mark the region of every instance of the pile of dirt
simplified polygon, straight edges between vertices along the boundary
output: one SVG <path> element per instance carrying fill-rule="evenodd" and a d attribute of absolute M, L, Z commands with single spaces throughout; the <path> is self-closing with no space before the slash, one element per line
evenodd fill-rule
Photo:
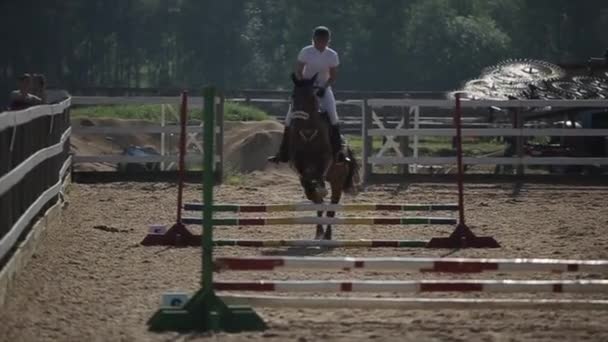
<path fill-rule="evenodd" d="M 225 169 L 244 173 L 249 173 L 256 170 L 264 170 L 267 165 L 267 157 L 277 152 L 283 132 L 283 125 L 275 121 L 268 120 L 256 122 L 226 122 L 224 128 L 224 150 Z M 133 146 L 151 147 L 157 151 L 161 151 L 161 134 L 84 134 L 74 133 L 71 138 L 72 152 L 78 155 L 119 155 L 126 147 Z M 158 126 L 157 122 L 142 120 L 129 120 L 105 118 L 90 119 L 86 118 L 72 119 L 72 127 L 136 127 Z M 75 171 L 115 171 L 115 165 L 106 163 L 90 163 L 75 165 Z M 178 153 L 178 134 L 166 134 L 166 152 L 174 155 Z M 202 137 L 198 133 L 197 140 L 202 141 Z M 201 152 L 191 150 L 190 153 Z"/>
<path fill-rule="evenodd" d="M 249 173 L 253 171 L 266 169 L 267 161 L 267 157 L 276 153 L 281 141 L 283 130 L 283 125 L 275 121 L 261 121 L 259 122 L 229 122 L 225 124 L 224 143 L 224 151 L 225 165 L 226 169 L 237 171 L 241 173 Z"/>

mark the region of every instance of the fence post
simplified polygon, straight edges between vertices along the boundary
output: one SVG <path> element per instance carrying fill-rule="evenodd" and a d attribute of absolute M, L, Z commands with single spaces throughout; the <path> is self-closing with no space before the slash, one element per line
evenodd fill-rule
<path fill-rule="evenodd" d="M 399 136 L 399 148 L 403 156 L 410 156 L 409 148 L 410 136 Z M 406 129 L 410 129 L 410 110 L 404 106 L 400 106 L 401 112 L 401 119 L 404 123 L 403 127 Z M 409 164 L 401 164 L 400 167 L 399 174 L 406 175 L 410 173 L 410 169 Z"/>
<path fill-rule="evenodd" d="M 216 117 L 215 128 L 215 156 L 217 156 L 215 173 L 216 181 L 221 184 L 223 180 L 223 169 L 224 157 L 223 152 L 224 130 L 224 114 L 225 96 L 223 92 L 218 92 L 217 97 L 219 100 L 219 102 L 215 104 L 216 112 L 215 119 Z"/>
<path fill-rule="evenodd" d="M 160 141 L 161 147 L 161 156 L 166 156 L 166 133 L 162 132 L 164 133 L 161 133 L 161 143 Z M 161 104 L 161 127 L 164 128 L 166 127 L 165 106 L 165 104 Z M 160 163 L 160 168 L 161 172 L 166 170 L 165 166 L 166 166 L 164 161 Z"/>
<path fill-rule="evenodd" d="M 518 135 L 516 138 L 516 151 L 519 161 L 523 161 L 524 153 L 524 141 L 525 137 Z M 514 115 L 514 128 L 520 129 L 523 128 L 523 122 L 520 108 L 516 108 Z M 516 172 L 517 176 L 524 176 L 524 165 L 520 163 L 517 166 L 517 170 Z"/>
<path fill-rule="evenodd" d="M 363 182 L 364 184 L 368 181 L 371 176 L 373 172 L 373 167 L 368 163 L 369 158 L 372 153 L 373 149 L 373 137 L 368 136 L 368 131 L 372 124 L 371 116 L 369 112 L 368 99 L 364 97 L 361 110 L 362 116 L 361 122 L 362 124 L 362 152 L 363 174 Z"/>

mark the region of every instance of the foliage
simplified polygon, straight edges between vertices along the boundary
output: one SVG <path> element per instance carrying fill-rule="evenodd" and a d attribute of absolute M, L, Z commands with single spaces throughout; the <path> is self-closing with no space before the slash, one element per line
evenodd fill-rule
<path fill-rule="evenodd" d="M 224 108 L 224 120 L 229 121 L 260 121 L 268 119 L 268 114 L 265 112 L 255 107 L 234 103 L 226 102 Z"/>
<path fill-rule="evenodd" d="M 161 116 L 161 105 L 107 105 L 105 106 L 81 106 L 73 107 L 71 111 L 72 117 L 83 118 L 108 118 L 135 119 L 155 121 L 159 121 Z M 268 114 L 261 110 L 254 107 L 240 104 L 227 102 L 224 108 L 224 120 L 229 121 L 259 121 L 268 119 Z M 188 115 L 192 118 L 201 118 L 202 114 L 202 109 L 191 108 Z M 167 114 L 167 120 L 171 121 L 172 117 Z"/>
<path fill-rule="evenodd" d="M 155 121 L 159 121 L 161 110 L 160 105 L 110 105 L 106 106 L 86 106 L 72 107 L 71 116 L 77 118 L 110 118 L 131 119 L 135 119 Z"/>
<path fill-rule="evenodd" d="M 50 85 L 74 90 L 85 87 L 180 87 L 196 88 L 210 83 L 225 89 L 250 88 L 285 88 L 289 86 L 287 75 L 293 67 L 299 49 L 309 43 L 312 26 L 327 24 L 334 32 L 332 45 L 339 51 L 342 63 L 338 87 L 343 89 L 380 90 L 402 89 L 417 90 L 447 90 L 457 87 L 461 81 L 477 74 L 480 68 L 510 57 L 526 57 L 544 59 L 554 62 L 584 62 L 591 56 L 600 56 L 608 45 L 605 29 L 608 25 L 608 3 L 604 0 L 528 0 L 338 0 L 334 1 L 240 0 L 208 1 L 186 0 L 30 0 L 0 2 L 0 31 L 5 32 L 3 43 L 5 53 L 0 54 L 0 90 L 5 91 L 14 86 L 14 77 L 23 72 L 46 73 Z"/>

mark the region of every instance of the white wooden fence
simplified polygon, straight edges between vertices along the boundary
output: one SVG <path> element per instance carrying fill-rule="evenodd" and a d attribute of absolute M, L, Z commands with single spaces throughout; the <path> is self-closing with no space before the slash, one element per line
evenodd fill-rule
<path fill-rule="evenodd" d="M 378 175 L 374 170 L 375 165 L 405 165 L 408 172 L 415 171 L 419 165 L 455 165 L 457 156 L 442 157 L 420 156 L 418 152 L 418 138 L 431 136 L 444 137 L 456 137 L 456 128 L 428 128 L 410 127 L 405 117 L 394 127 L 388 129 L 376 113 L 381 107 L 403 107 L 406 112 L 418 117 L 424 112 L 439 108 L 455 108 L 455 101 L 449 100 L 415 99 L 369 99 L 363 115 L 363 159 L 365 178 Z M 514 128 L 462 128 L 462 137 L 502 137 L 507 136 L 519 138 L 528 137 L 608 137 L 608 129 L 534 128 L 525 128 L 522 120 L 527 113 L 549 112 L 558 109 L 608 109 L 608 100 L 534 100 L 484 101 L 462 101 L 462 112 L 475 108 L 485 108 L 496 107 L 513 111 L 519 118 L 519 126 Z M 526 156 L 520 151 L 519 155 L 514 157 L 464 157 L 463 161 L 465 165 L 513 165 L 517 166 L 540 165 L 588 165 L 601 166 L 608 165 L 608 157 L 534 157 Z M 413 155 L 405 155 L 399 137 L 413 140 Z M 382 146 L 378 149 L 373 148 L 373 137 L 383 137 Z"/>
<path fill-rule="evenodd" d="M 103 126 L 73 126 L 73 133 L 83 135 L 122 135 L 145 134 L 160 134 L 160 155 L 134 156 L 112 154 L 92 155 L 75 155 L 73 159 L 74 164 L 97 163 L 119 164 L 124 163 L 161 163 L 161 170 L 173 170 L 178 160 L 178 154 L 167 147 L 167 134 L 180 134 L 180 125 L 167 125 L 167 115 L 173 116 L 173 122 L 179 122 L 179 116 L 176 109 L 180 104 L 180 97 L 116 97 L 94 96 L 76 96 L 72 98 L 72 105 L 161 105 L 160 126 L 115 127 Z M 190 125 L 186 127 L 187 136 L 186 141 L 186 150 L 194 150 L 196 153 L 188 153 L 185 157 L 185 162 L 201 165 L 203 156 L 202 137 L 202 123 L 198 125 Z M 216 100 L 216 141 L 223 141 L 223 98 L 219 97 Z M 222 144 L 216 144 L 216 152 L 215 159 L 217 172 L 221 175 L 223 168 L 223 153 Z M 188 109 L 203 107 L 203 97 L 188 97 Z"/>
<path fill-rule="evenodd" d="M 455 166 L 456 156 L 441 157 L 420 155 L 420 138 L 432 136 L 437 137 L 452 137 L 456 135 L 455 128 L 448 128 L 448 123 L 442 123 L 441 128 L 422 128 L 425 116 L 436 118 L 434 111 L 439 108 L 443 111 L 454 108 L 455 102 L 451 100 L 417 99 L 375 99 L 338 100 L 338 104 L 355 105 L 361 107 L 361 114 L 363 149 L 363 163 L 365 177 L 374 175 L 374 166 L 398 165 L 409 172 L 416 172 L 419 166 Z M 608 100 L 529 100 L 483 101 L 462 101 L 463 115 L 474 108 L 479 114 L 479 109 L 495 107 L 516 112 L 520 119 L 519 126 L 510 128 L 488 125 L 477 128 L 463 128 L 462 133 L 464 137 L 514 137 L 520 140 L 524 137 L 608 137 L 608 129 L 531 128 L 523 126 L 523 119 L 527 114 L 558 109 L 574 109 L 587 108 L 601 109 L 608 108 Z M 73 97 L 73 103 L 81 105 L 136 104 L 162 104 L 163 118 L 161 125 L 157 127 L 120 128 L 116 127 L 79 127 L 74 129 L 75 133 L 90 134 L 127 134 L 140 133 L 161 134 L 161 156 L 136 157 L 124 156 L 75 156 L 74 163 L 95 162 L 120 163 L 133 162 L 176 162 L 177 156 L 167 154 L 165 146 L 165 135 L 178 133 L 178 126 L 166 126 L 164 118 L 164 110 L 171 111 L 171 105 L 177 104 L 179 97 Z M 608 158 L 583 156 L 545 157 L 534 157 L 523 155 L 520 150 L 516 157 L 464 157 L 464 163 L 470 165 L 512 165 L 521 167 L 531 165 L 608 165 Z M 402 120 L 388 123 L 380 112 L 384 107 L 402 108 Z M 189 126 L 188 131 L 188 141 L 190 145 L 202 144 L 199 134 L 201 126 Z M 272 103 L 287 103 L 286 99 L 236 98 L 225 101 Z M 216 158 L 217 165 L 221 168 L 223 157 L 221 145 L 219 142 Z M 189 107 L 202 105 L 202 97 L 192 97 Z M 217 141 L 221 142 L 223 135 L 223 124 L 217 127 Z M 382 137 L 383 141 L 379 148 L 373 148 L 373 138 Z M 187 156 L 187 161 L 200 162 L 201 154 Z M 413 153 L 408 154 L 403 142 Z M 218 114 L 218 123 L 224 118 Z M 217 113 L 222 113 L 222 105 Z"/>
<path fill-rule="evenodd" d="M 68 142 L 71 132 L 68 121 L 71 98 L 57 104 L 36 106 L 20 111 L 9 111 L 0 113 L 0 179 L 0 260 L 7 256 L 16 245 L 20 237 L 39 215 L 62 190 L 65 177 L 72 162 L 68 155 Z"/>

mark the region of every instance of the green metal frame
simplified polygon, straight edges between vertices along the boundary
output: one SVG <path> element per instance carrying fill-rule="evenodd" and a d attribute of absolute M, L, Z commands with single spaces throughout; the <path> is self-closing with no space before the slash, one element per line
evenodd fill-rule
<path fill-rule="evenodd" d="M 151 317 L 147 324 L 152 331 L 198 331 L 202 332 L 209 331 L 239 332 L 246 331 L 261 331 L 268 328 L 262 319 L 252 308 L 247 306 L 227 305 L 215 293 L 213 289 L 213 210 L 214 162 L 214 126 L 215 90 L 212 86 L 204 89 L 203 132 L 204 163 L 203 180 L 203 206 L 202 263 L 202 277 L 201 282 L 202 288 L 194 294 L 192 298 L 180 309 L 162 308 Z"/>

